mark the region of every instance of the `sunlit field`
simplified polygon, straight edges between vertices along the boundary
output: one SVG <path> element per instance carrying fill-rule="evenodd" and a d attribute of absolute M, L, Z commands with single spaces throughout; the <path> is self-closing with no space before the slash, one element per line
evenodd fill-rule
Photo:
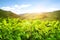
<path fill-rule="evenodd" d="M 4 19 L 0 18 L 0 40 L 60 40 L 60 21 L 56 20 L 58 21 L 51 21 L 45 20 L 47 21 L 42 21 L 38 19 L 36 20 L 21 20 L 17 18 L 16 20 L 16 18 L 12 19 L 13 18 L 9 19 L 11 18 L 6 18 Z"/>
<path fill-rule="evenodd" d="M 0 40 L 60 40 L 60 0 L 0 0 Z"/>

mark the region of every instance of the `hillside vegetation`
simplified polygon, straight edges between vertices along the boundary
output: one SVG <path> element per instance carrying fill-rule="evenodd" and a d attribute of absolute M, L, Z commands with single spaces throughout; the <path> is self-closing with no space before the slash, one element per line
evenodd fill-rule
<path fill-rule="evenodd" d="M 60 10 L 58 10 L 56 11 L 50 12 L 38 13 L 33 14 L 35 13 L 28 14 L 30 13 L 22 14 L 21 18 L 24 19 L 35 19 L 46 20 L 60 20 Z"/>
<path fill-rule="evenodd" d="M 5 18 L 9 17 L 12 18 L 17 18 L 24 19 L 28 20 L 29 19 L 33 20 L 34 19 L 47 20 L 60 20 L 60 10 L 55 11 L 51 12 L 38 13 L 27 13 L 18 15 L 10 11 L 7 11 L 0 9 L 0 17 Z"/>
<path fill-rule="evenodd" d="M 7 11 L 0 9 L 0 17 L 5 18 L 9 18 L 7 17 L 14 18 L 19 18 L 20 16 L 10 11 Z"/>

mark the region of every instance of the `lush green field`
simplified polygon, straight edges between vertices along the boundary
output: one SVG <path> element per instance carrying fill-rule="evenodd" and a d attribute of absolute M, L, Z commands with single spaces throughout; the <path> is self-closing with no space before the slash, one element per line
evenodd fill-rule
<path fill-rule="evenodd" d="M 47 21 L 35 20 L 27 20 L 13 19 L 8 19 L 10 18 L 4 19 L 0 18 L 0 40 L 60 40 L 60 21 L 51 21 L 45 20 Z"/>

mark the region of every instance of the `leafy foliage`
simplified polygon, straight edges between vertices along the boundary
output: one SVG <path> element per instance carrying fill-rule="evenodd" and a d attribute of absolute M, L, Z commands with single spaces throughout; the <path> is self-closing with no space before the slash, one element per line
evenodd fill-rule
<path fill-rule="evenodd" d="M 60 21 L 51 21 L 45 20 L 47 21 L 34 20 L 22 20 L 14 18 L 13 20 L 13 18 L 9 19 L 11 18 L 4 19 L 0 18 L 0 40 L 60 40 Z"/>

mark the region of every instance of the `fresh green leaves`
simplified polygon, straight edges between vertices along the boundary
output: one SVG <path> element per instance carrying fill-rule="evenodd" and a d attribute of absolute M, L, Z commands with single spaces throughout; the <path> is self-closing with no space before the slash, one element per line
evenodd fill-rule
<path fill-rule="evenodd" d="M 47 21 L 35 20 L 28 20 L 30 21 L 26 20 L 22 20 L 14 18 L 13 20 L 12 18 L 10 19 L 11 18 L 3 19 L 1 17 L 0 21 L 1 19 L 0 24 L 0 40 L 60 40 L 60 21 L 51 21 L 45 20 Z"/>

